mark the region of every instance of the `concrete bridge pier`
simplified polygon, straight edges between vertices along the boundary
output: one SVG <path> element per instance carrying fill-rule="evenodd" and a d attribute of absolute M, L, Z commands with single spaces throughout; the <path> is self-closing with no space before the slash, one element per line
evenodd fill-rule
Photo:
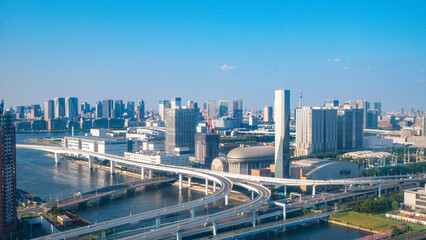
<path fill-rule="evenodd" d="M 161 221 L 160 217 L 156 217 L 155 220 L 155 225 L 156 229 L 160 228 L 161 222 Z"/>
<path fill-rule="evenodd" d="M 208 187 L 209 187 L 208 183 L 208 179 L 206 177 L 205 184 L 205 195 L 208 195 Z"/>
<path fill-rule="evenodd" d="M 106 236 L 106 230 L 102 230 L 101 233 L 101 238 L 102 240 L 106 240 L 107 239 Z"/>
<path fill-rule="evenodd" d="M 313 185 L 312 188 L 312 198 L 316 196 L 315 195 L 316 185 Z"/>
<path fill-rule="evenodd" d="M 145 167 L 141 167 L 141 179 L 144 180 L 145 178 Z"/>
<path fill-rule="evenodd" d="M 229 202 L 228 199 L 228 193 L 225 197 L 225 205 L 227 206 Z"/>
<path fill-rule="evenodd" d="M 381 197 L 381 184 L 379 184 L 378 187 L 378 197 Z"/>
<path fill-rule="evenodd" d="M 347 193 L 347 185 L 345 185 L 344 188 L 344 192 Z"/>
<path fill-rule="evenodd" d="M 182 190 L 182 174 L 179 174 L 179 190 Z"/>
<path fill-rule="evenodd" d="M 256 227 L 256 209 L 253 209 L 253 213 L 252 222 L 253 227 Z"/>
<path fill-rule="evenodd" d="M 179 230 L 176 234 L 176 239 L 178 240 L 182 240 L 182 232 L 180 231 Z"/>
<path fill-rule="evenodd" d="M 216 236 L 217 234 L 217 230 L 216 221 L 213 221 L 212 232 L 213 230 L 213 235 Z"/>
<path fill-rule="evenodd" d="M 213 181 L 213 192 L 217 191 L 216 190 L 216 183 L 217 182 Z"/>
<path fill-rule="evenodd" d="M 284 204 L 282 205 L 283 209 L 283 221 L 287 220 L 286 219 L 286 204 Z"/>
<path fill-rule="evenodd" d="M 149 179 L 152 179 L 153 175 L 152 169 L 149 169 Z"/>
<path fill-rule="evenodd" d="M 60 163 L 60 153 L 56 152 L 54 153 L 55 159 L 55 163 L 58 164 Z"/>
<path fill-rule="evenodd" d="M 89 169 L 93 169 L 94 157 L 89 155 L 88 157 Z"/>
<path fill-rule="evenodd" d="M 194 219 L 195 217 L 195 209 L 193 208 L 190 209 L 191 219 Z"/>
<path fill-rule="evenodd" d="M 115 174 L 115 168 L 116 162 L 114 161 L 110 161 L 110 169 L 111 175 Z"/>
<path fill-rule="evenodd" d="M 254 194 L 255 196 L 254 191 L 251 191 L 251 198 L 253 201 L 254 198 Z"/>
<path fill-rule="evenodd" d="M 191 188 L 191 184 L 192 178 L 190 177 L 188 177 L 188 189 Z"/>
<path fill-rule="evenodd" d="M 284 195 L 287 195 L 287 186 L 285 185 L 283 186 L 284 190 Z"/>

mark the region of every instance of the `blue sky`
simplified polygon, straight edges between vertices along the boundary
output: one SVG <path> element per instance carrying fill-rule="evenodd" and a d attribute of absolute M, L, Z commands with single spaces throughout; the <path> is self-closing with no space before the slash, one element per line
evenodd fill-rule
<path fill-rule="evenodd" d="M 59 96 L 75 96 L 92 104 L 104 98 L 131 100 L 144 99 L 148 108 L 157 108 L 158 100 L 181 96 L 183 101 L 194 100 L 202 103 L 210 99 L 242 99 L 248 108 L 259 108 L 273 104 L 274 90 L 282 88 L 291 90 L 292 107 L 298 104 L 298 93 L 301 88 L 304 96 L 304 106 L 320 106 L 328 97 L 343 101 L 353 99 L 365 99 L 372 102 L 381 100 L 384 110 L 398 110 L 402 107 L 426 110 L 426 1 L 6 1 L 0 1 L 0 98 L 4 98 L 8 106 L 24 105 L 36 103 Z"/>

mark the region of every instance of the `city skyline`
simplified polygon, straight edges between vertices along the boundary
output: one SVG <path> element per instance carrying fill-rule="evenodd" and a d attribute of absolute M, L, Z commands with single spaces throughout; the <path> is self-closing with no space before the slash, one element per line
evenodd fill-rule
<path fill-rule="evenodd" d="M 425 74 L 424 31 L 425 15 L 421 13 L 425 3 L 413 1 L 408 2 L 386 1 L 387 4 L 359 2 L 350 4 L 335 2 L 322 5 L 314 2 L 257 4 L 253 2 L 212 4 L 206 3 L 144 3 L 112 4 L 88 3 L 83 1 L 74 3 L 64 2 L 42 3 L 18 2 L 6 2 L 0 6 L 2 34 L 0 38 L 0 74 L 1 82 L 0 95 L 7 100 L 7 107 L 43 102 L 58 96 L 74 96 L 92 104 L 101 99 L 123 99 L 137 102 L 141 98 L 145 100 L 147 109 L 156 109 L 158 100 L 179 96 L 199 102 L 206 102 L 210 99 L 242 99 L 249 109 L 261 109 L 265 106 L 273 104 L 273 93 L 275 89 L 285 88 L 292 90 L 292 109 L 297 105 L 298 90 L 303 90 L 303 106 L 322 106 L 324 100 L 331 98 L 343 101 L 361 99 L 373 102 L 382 102 L 384 111 L 415 108 L 424 111 Z"/>

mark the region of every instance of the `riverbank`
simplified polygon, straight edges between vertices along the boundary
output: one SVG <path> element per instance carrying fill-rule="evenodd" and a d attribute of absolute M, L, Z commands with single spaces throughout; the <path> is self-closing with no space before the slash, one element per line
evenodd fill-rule
<path fill-rule="evenodd" d="M 424 229 L 416 226 L 411 225 L 408 223 L 400 221 L 396 221 L 392 220 L 364 214 L 353 212 L 344 212 L 346 213 L 341 213 L 330 216 L 329 221 L 331 223 L 360 230 L 367 231 L 372 233 L 376 233 L 385 231 L 393 228 L 393 226 L 398 227 L 404 225 L 409 225 L 413 231 L 420 231 Z"/>
<path fill-rule="evenodd" d="M 44 138 L 30 138 L 32 139 L 28 139 L 22 140 L 23 142 L 39 144 L 45 145 L 56 146 L 60 146 L 61 144 L 61 139 L 54 139 L 52 140 Z"/>

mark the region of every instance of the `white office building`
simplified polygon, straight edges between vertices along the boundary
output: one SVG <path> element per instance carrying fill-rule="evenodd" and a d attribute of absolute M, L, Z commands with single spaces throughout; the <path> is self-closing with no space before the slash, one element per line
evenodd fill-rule
<path fill-rule="evenodd" d="M 125 158 L 142 163 L 162 165 L 168 165 L 181 166 L 185 167 L 189 166 L 189 155 L 187 154 L 183 154 L 179 155 L 175 154 L 170 154 L 158 151 L 144 151 L 140 152 L 134 153 L 127 152 L 124 154 Z"/>
<path fill-rule="evenodd" d="M 304 107 L 301 109 L 296 109 L 296 145 L 295 156 L 301 156 L 318 153 L 337 151 L 337 111 L 333 109 Z"/>
<path fill-rule="evenodd" d="M 133 140 L 124 139 L 108 138 L 89 136 L 77 136 L 75 137 L 65 137 L 62 141 L 62 147 L 72 149 L 78 149 L 91 152 L 95 152 L 105 154 L 111 154 L 120 156 L 124 156 L 124 152 L 135 152 L 137 149 L 137 140 L 133 139 Z"/>

